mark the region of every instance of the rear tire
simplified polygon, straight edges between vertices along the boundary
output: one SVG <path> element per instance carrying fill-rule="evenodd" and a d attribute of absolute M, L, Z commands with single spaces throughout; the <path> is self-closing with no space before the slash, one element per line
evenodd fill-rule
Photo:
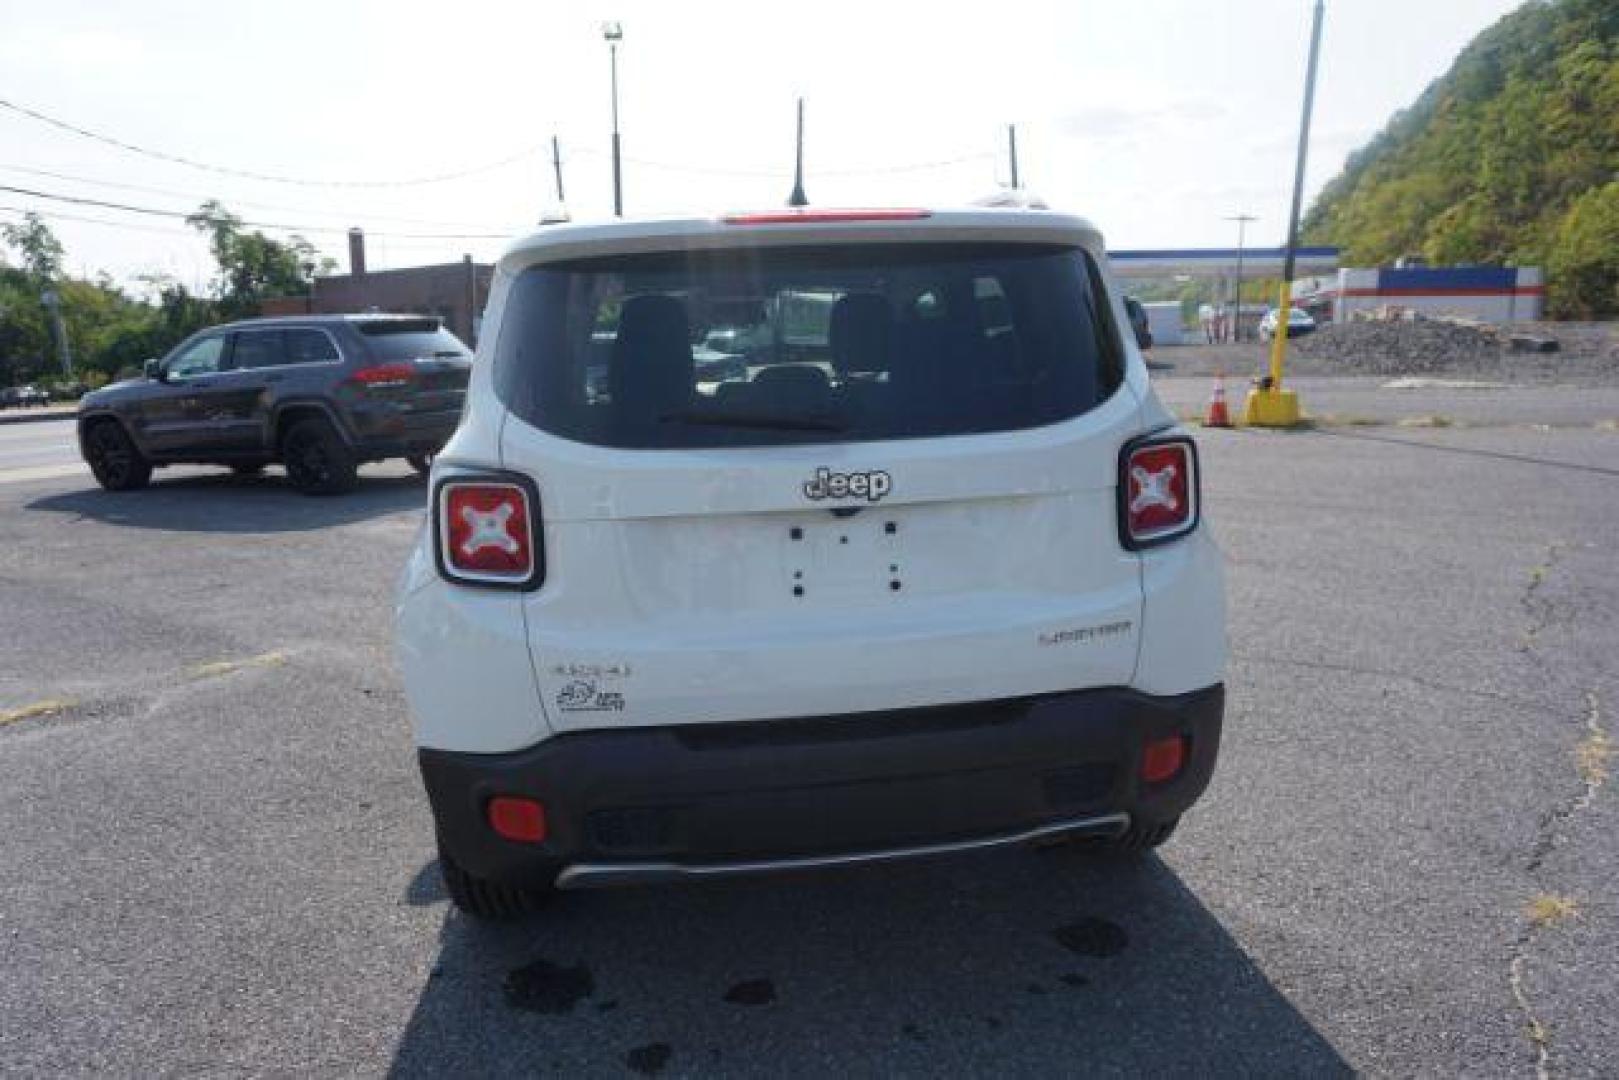
<path fill-rule="evenodd" d="M 93 474 L 103 488 L 110 491 L 128 491 L 145 487 L 151 478 L 152 467 L 117 421 L 109 419 L 97 422 L 87 430 L 84 439 L 84 454 Z"/>
<path fill-rule="evenodd" d="M 462 913 L 477 919 L 487 921 L 510 921 L 530 914 L 537 909 L 548 895 L 550 890 L 525 889 L 485 880 L 469 874 L 446 853 L 441 846 L 439 850 L 439 865 L 449 898 Z"/>
<path fill-rule="evenodd" d="M 1103 841 L 1102 852 L 1117 855 L 1137 855 L 1149 852 L 1164 844 L 1174 833 L 1181 819 L 1177 816 L 1165 822 L 1150 822 L 1133 819 L 1130 826 L 1123 834 Z"/>
<path fill-rule="evenodd" d="M 284 435 L 281 445 L 282 461 L 292 486 L 305 494 L 316 495 L 336 494 L 352 490 L 357 484 L 357 461 L 332 426 L 324 419 L 313 417 L 295 422 Z"/>
<path fill-rule="evenodd" d="M 1125 832 L 1113 837 L 1085 837 L 1081 836 L 1043 841 L 1038 844 L 1039 849 L 1059 849 L 1104 858 L 1126 858 L 1141 857 L 1165 843 L 1176 830 L 1181 817 L 1177 816 L 1167 821 L 1157 822 L 1133 819 Z"/>

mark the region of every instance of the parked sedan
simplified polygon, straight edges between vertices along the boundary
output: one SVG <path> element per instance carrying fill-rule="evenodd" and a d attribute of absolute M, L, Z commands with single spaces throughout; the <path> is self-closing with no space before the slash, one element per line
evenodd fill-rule
<path fill-rule="evenodd" d="M 45 406 L 49 404 L 49 395 L 43 390 L 31 385 L 24 385 L 0 390 L 0 408 L 11 407 Z"/>
<path fill-rule="evenodd" d="M 1299 308 L 1290 308 L 1287 321 L 1286 335 L 1290 339 L 1313 332 L 1318 328 L 1314 318 Z M 1259 325 L 1259 334 L 1262 340 L 1267 342 L 1273 340 L 1276 333 L 1279 320 L 1279 311 L 1273 308 L 1266 313 Z"/>

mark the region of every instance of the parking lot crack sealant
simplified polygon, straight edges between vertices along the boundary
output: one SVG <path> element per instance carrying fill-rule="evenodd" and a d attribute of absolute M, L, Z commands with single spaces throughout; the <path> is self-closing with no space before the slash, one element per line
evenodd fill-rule
<path fill-rule="evenodd" d="M 1576 793 L 1548 811 L 1542 818 L 1525 867 L 1529 875 L 1538 875 L 1549 855 L 1560 845 L 1573 819 L 1589 809 L 1608 778 L 1613 743 L 1602 721 L 1601 703 L 1595 690 L 1586 691 L 1580 716 L 1582 733 L 1574 751 L 1574 770 L 1580 786 Z M 1552 1037 L 1546 1023 L 1536 1012 L 1525 975 L 1539 937 L 1578 912 L 1573 899 L 1542 891 L 1524 908 L 1522 929 L 1509 946 L 1508 982 L 1512 998 L 1523 1019 L 1525 1033 L 1533 1049 L 1537 1077 L 1546 1080 L 1552 1075 Z M 1544 591 L 1547 579 L 1558 567 L 1569 543 L 1559 540 L 1549 543 L 1544 559 L 1532 568 L 1520 600 L 1528 621 L 1520 649 L 1536 667 L 1544 669 L 1548 661 L 1541 648 L 1541 636 L 1560 618 L 1556 603 Z"/>

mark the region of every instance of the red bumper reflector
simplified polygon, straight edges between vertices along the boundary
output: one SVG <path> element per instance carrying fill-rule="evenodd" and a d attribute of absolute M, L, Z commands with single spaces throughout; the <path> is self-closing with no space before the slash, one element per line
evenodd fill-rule
<path fill-rule="evenodd" d="M 544 807 L 540 802 L 527 798 L 507 796 L 497 796 L 488 802 L 486 812 L 490 826 L 500 837 L 517 842 L 532 843 L 543 843 L 547 835 L 547 825 Z"/>
<path fill-rule="evenodd" d="M 1145 746 L 1140 767 L 1140 779 L 1146 783 L 1161 783 L 1171 779 L 1180 772 L 1185 763 L 1188 741 L 1185 736 L 1177 735 L 1149 743 Z"/>

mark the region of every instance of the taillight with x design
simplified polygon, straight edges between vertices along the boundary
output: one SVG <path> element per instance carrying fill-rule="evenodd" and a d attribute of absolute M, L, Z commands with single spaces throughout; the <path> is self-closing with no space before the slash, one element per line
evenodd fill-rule
<path fill-rule="evenodd" d="M 489 587 L 530 588 L 538 586 L 543 569 L 537 537 L 538 500 L 531 484 L 519 480 L 451 477 L 439 482 L 434 499 L 436 549 L 440 570 L 447 579 L 463 584 Z"/>
<path fill-rule="evenodd" d="M 1172 541 L 1192 531 L 1198 523 L 1200 494 L 1196 448 L 1187 436 L 1169 436 L 1136 442 L 1126 447 L 1120 458 L 1119 492 L 1120 538 L 1126 547 L 1135 550 Z"/>

